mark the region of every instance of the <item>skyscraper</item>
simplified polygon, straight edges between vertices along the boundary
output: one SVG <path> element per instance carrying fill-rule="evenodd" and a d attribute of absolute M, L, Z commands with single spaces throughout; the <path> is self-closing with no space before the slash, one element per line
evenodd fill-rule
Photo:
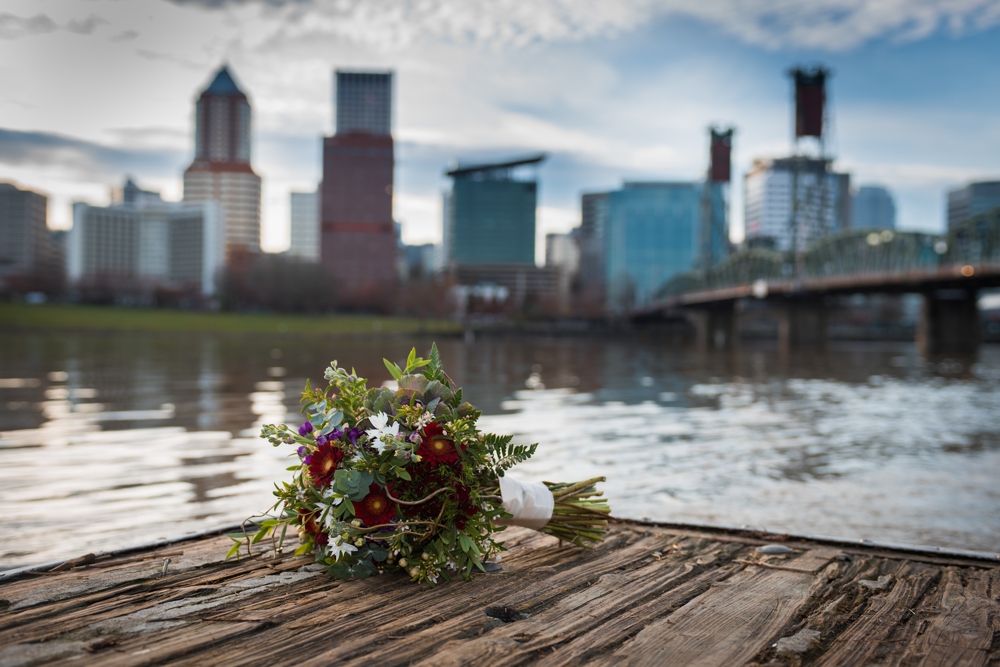
<path fill-rule="evenodd" d="M 288 251 L 289 255 L 311 262 L 318 262 L 320 258 L 319 203 L 319 192 L 291 192 L 290 197 L 290 246 Z"/>
<path fill-rule="evenodd" d="M 196 105 L 195 158 L 184 174 L 184 201 L 189 202 L 215 201 L 220 204 L 222 212 L 226 261 L 230 263 L 260 252 L 261 180 L 251 168 L 251 108 L 247 97 L 236 84 L 227 67 L 223 66 L 216 74 L 212 82 L 200 95 Z"/>
<path fill-rule="evenodd" d="M 851 227 L 867 229 L 894 229 L 896 225 L 896 209 L 892 196 L 886 188 L 879 186 L 862 186 L 852 196 L 852 206 Z"/>
<path fill-rule="evenodd" d="M 607 306 L 610 311 L 619 312 L 631 306 L 642 305 L 654 297 L 658 289 L 675 275 L 694 269 L 701 251 L 702 205 L 706 184 L 702 182 L 644 182 L 640 183 L 625 183 L 622 189 L 609 193 L 603 235 L 605 279 Z M 711 196 L 721 197 L 721 189 L 713 186 Z"/>
<path fill-rule="evenodd" d="M 61 272 L 52 232 L 47 228 L 47 199 L 45 195 L 4 182 L 0 184 L 0 285 L 12 278 L 39 277 L 48 272 Z"/>
<path fill-rule="evenodd" d="M 446 236 L 448 240 L 448 261 L 455 265 L 508 264 L 535 265 L 535 251 L 536 213 L 538 184 L 533 168 L 546 157 L 542 155 L 499 163 L 460 167 L 446 173 L 453 178 L 453 186 L 446 213 Z"/>
<path fill-rule="evenodd" d="M 753 244 L 767 245 L 784 252 L 794 247 L 801 252 L 819 238 L 851 226 L 850 179 L 848 174 L 836 173 L 831 170 L 831 160 L 801 157 L 776 159 L 759 159 L 754 161 L 752 169 L 745 177 L 745 228 L 747 241 Z"/>
<path fill-rule="evenodd" d="M 334 281 L 339 304 L 352 308 L 386 310 L 391 307 L 397 283 L 397 242 L 392 210 L 394 147 L 391 131 L 392 72 L 356 72 L 336 71 L 336 134 L 323 140 L 323 180 L 320 187 L 321 261 Z"/>
<path fill-rule="evenodd" d="M 949 191 L 947 197 L 947 225 L 949 230 L 970 217 L 1000 206 L 1000 180 L 990 182 L 978 182 L 972 183 L 960 189 Z"/>

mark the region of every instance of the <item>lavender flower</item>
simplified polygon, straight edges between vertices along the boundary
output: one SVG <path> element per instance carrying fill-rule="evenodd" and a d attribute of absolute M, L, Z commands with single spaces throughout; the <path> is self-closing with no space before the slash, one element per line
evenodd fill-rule
<path fill-rule="evenodd" d="M 359 427 L 353 427 L 346 430 L 345 434 L 348 440 L 352 445 L 356 445 L 359 437 L 364 434 L 364 430 Z"/>
<path fill-rule="evenodd" d="M 303 437 L 312 432 L 314 428 L 310 421 L 307 421 L 301 425 L 298 430 L 298 434 Z"/>
<path fill-rule="evenodd" d="M 304 446 L 300 446 L 297 450 L 297 453 L 300 458 L 300 459 L 305 457 L 308 453 L 308 449 Z"/>

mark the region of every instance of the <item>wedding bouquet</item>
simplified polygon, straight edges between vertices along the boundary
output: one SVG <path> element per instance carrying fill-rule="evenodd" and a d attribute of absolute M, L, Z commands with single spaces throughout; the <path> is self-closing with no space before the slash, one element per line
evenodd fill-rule
<path fill-rule="evenodd" d="M 475 426 L 480 415 L 444 371 L 435 344 L 426 360 L 412 350 L 403 368 L 385 360 L 394 382 L 368 389 L 366 380 L 332 362 L 325 374 L 327 388 L 305 387 L 301 401 L 308 420 L 295 431 L 287 426 L 264 425 L 261 435 L 273 445 L 293 445 L 299 461 L 289 468 L 293 480 L 275 486 L 276 503 L 255 534 L 230 535 L 235 542 L 227 558 L 270 536 L 278 552 L 290 526 L 297 532 L 301 543 L 295 554 L 311 553 L 334 577 L 360 579 L 398 567 L 414 581 L 434 584 L 457 573 L 468 580 L 475 569 L 485 571 L 485 563 L 498 561 L 504 547 L 497 534 L 510 524 L 533 528 L 584 548 L 602 542 L 611 509 L 595 486 L 603 477 L 572 484 L 524 483 L 505 476 L 506 470 L 534 455 L 537 445 L 511 445 L 512 437 L 481 433 Z"/>

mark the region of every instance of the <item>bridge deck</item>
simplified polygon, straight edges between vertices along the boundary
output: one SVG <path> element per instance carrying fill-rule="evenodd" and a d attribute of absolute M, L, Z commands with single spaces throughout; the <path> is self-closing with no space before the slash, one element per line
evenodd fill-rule
<path fill-rule="evenodd" d="M 747 298 L 788 297 L 806 299 L 829 295 L 865 293 L 909 293 L 940 289 L 982 289 L 1000 286 L 1000 263 L 984 263 L 976 266 L 972 275 L 962 274 L 962 265 L 900 271 L 890 271 L 777 280 L 771 279 L 753 283 L 706 289 L 668 296 L 634 309 L 632 315 L 650 314 L 673 308 L 701 306 Z"/>
<path fill-rule="evenodd" d="M 25 574 L 0 584 L 0 665 L 79 663 L 105 665 L 195 664 L 425 665 L 502 664 L 906 665 L 915 664 L 983 665 L 1000 663 L 1000 561 L 928 555 L 785 538 L 781 536 L 627 524 L 613 526 L 608 541 L 594 551 L 558 546 L 554 539 L 524 529 L 510 529 L 503 571 L 428 589 L 389 575 L 353 582 L 340 582 L 315 571 L 308 558 L 251 558 L 221 563 L 229 541 L 219 535 L 143 552 L 69 563 L 59 571 Z M 788 546 L 788 553 L 762 554 L 761 545 Z"/>

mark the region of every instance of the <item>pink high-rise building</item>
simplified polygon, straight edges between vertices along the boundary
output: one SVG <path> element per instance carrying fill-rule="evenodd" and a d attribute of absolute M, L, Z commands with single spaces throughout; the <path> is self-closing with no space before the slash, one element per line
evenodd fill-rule
<path fill-rule="evenodd" d="M 261 178 L 251 168 L 251 108 L 247 97 L 236 84 L 227 67 L 223 66 L 216 74 L 211 84 L 201 93 L 196 104 L 195 158 L 184 174 L 184 200 L 191 202 L 215 201 L 221 205 L 226 262 L 230 264 L 260 251 Z"/>
<path fill-rule="evenodd" d="M 354 72 L 336 71 L 336 134 L 323 141 L 323 180 L 320 186 L 321 261 L 333 279 L 339 304 L 348 308 L 387 311 L 391 309 L 397 287 L 397 239 L 392 210 L 394 143 L 391 134 L 391 106 L 392 72 Z"/>

